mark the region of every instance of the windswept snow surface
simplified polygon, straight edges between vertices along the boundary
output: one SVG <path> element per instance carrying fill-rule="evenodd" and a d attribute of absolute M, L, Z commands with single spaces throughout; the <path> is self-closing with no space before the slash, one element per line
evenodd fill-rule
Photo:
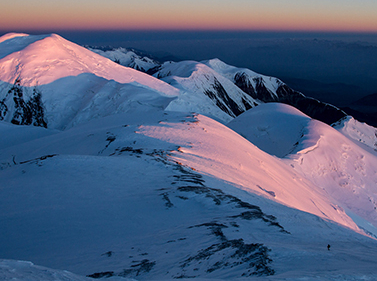
<path fill-rule="evenodd" d="M 366 225 L 359 224 L 367 232 L 377 237 L 377 155 L 362 148 L 333 128 L 313 119 L 306 128 L 306 131 L 295 152 L 289 156 L 291 164 L 295 170 L 310 180 L 316 185 L 321 188 L 333 198 L 337 200 L 342 207 L 348 212 L 354 213 L 368 222 Z"/>
<path fill-rule="evenodd" d="M 303 179 L 294 173 L 290 167 L 285 167 L 284 163 L 264 152 L 225 126 L 203 115 L 197 115 L 197 122 L 183 126 L 170 123 L 161 123 L 165 126 L 143 126 L 140 131 L 141 134 L 173 143 L 181 148 L 173 154 L 174 159 L 205 174 L 230 182 L 243 189 L 266 197 L 291 207 L 311 213 L 357 230 L 356 225 L 340 210 L 327 199 L 325 194 L 317 193 L 315 188 L 310 182 Z"/>
<path fill-rule="evenodd" d="M 264 104 L 243 114 L 231 122 L 229 126 L 265 151 L 280 157 L 285 157 L 284 161 L 304 178 L 312 182 L 323 195 L 334 200 L 334 204 L 338 205 L 353 217 L 358 225 L 368 233 L 377 236 L 377 157 L 373 150 L 358 141 L 354 141 L 357 133 L 362 140 L 367 140 L 366 135 L 373 133 L 373 127 L 362 125 L 352 119 L 346 120 L 342 130 L 347 137 L 333 128 L 319 121 L 311 119 L 290 106 L 282 104 Z"/>
<path fill-rule="evenodd" d="M 308 277 L 324 279 L 330 276 L 372 276 L 375 272 L 377 242 L 359 234 L 353 221 L 332 202 L 280 160 L 265 153 L 225 126 L 205 116 L 185 113 L 166 112 L 151 106 L 133 114 L 114 115 L 92 121 L 64 131 L 55 131 L 36 137 L 41 129 L 30 126 L 32 139 L 0 149 L 0 224 L 0 258 L 31 261 L 36 264 L 84 275 L 96 275 L 130 278 L 141 280 L 165 280 L 190 277 L 231 280 L 257 275 L 270 279 Z M 326 249 L 327 244 L 331 244 L 331 252 Z"/>

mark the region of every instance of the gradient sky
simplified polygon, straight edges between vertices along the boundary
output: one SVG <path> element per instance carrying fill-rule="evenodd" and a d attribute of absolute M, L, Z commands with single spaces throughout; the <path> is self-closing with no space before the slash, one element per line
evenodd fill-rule
<path fill-rule="evenodd" d="M 0 2 L 0 30 L 62 30 L 73 29 L 77 30 L 88 29 L 121 29 L 125 30 L 144 29 L 165 29 L 248 30 L 337 31 L 354 31 L 377 32 L 377 0 L 252 0 L 9 0 Z"/>

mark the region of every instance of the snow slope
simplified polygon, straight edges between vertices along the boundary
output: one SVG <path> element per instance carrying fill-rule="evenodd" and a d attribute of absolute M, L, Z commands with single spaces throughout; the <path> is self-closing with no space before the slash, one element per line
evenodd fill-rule
<path fill-rule="evenodd" d="M 363 228 L 377 236 L 377 156 L 362 148 L 331 127 L 314 120 L 307 125 L 305 135 L 300 142 L 295 153 L 291 157 L 291 163 L 297 171 L 309 179 L 315 184 L 326 191 L 331 197 L 336 199 L 345 210 L 350 212 L 351 218 L 353 213 L 367 221 L 366 225 L 359 224 Z"/>
<path fill-rule="evenodd" d="M 230 129 L 203 115 L 168 112 L 151 107 L 138 113 L 114 115 L 84 123 L 63 131 L 54 131 L 36 138 L 42 128 L 17 126 L 0 121 L 1 126 L 32 129 L 31 140 L 12 145 L 8 143 L 0 152 L 0 222 L 2 226 L 0 233 L 0 258 L 27 260 L 48 267 L 67 270 L 82 275 L 116 276 L 141 280 L 166 280 L 180 277 L 185 278 L 235 279 L 250 276 L 267 276 L 279 278 L 306 276 L 326 278 L 334 274 L 350 276 L 372 276 L 375 265 L 377 242 L 359 234 L 352 220 L 308 181 L 297 174 L 280 160 L 263 152 Z M 332 245 L 331 252 L 326 249 L 327 243 Z"/>
<path fill-rule="evenodd" d="M 46 281 L 87 281 L 91 279 L 76 275 L 66 271 L 49 269 L 49 268 L 38 266 L 30 262 L 24 261 L 4 260 L 0 260 L 0 279 L 4 281 L 19 281 L 23 280 Z"/>
<path fill-rule="evenodd" d="M 311 119 L 311 118 L 298 110 L 290 106 L 277 103 L 270 103 L 266 104 L 262 104 L 244 114 L 242 114 L 227 124 L 229 127 L 239 133 L 259 148 L 268 153 L 279 157 L 283 157 L 292 152 L 297 144 L 303 133 L 304 128 Z"/>
<path fill-rule="evenodd" d="M 368 233 L 377 236 L 377 155 L 367 147 L 346 137 L 335 129 L 319 121 L 309 118 L 288 105 L 278 104 L 264 104 L 243 114 L 231 122 L 229 126 L 268 153 L 287 158 L 283 160 L 298 173 L 322 190 L 324 195 L 332 199 L 352 217 L 354 213 L 361 218 L 354 217 L 356 222 Z"/>
<path fill-rule="evenodd" d="M 347 118 L 342 119 L 337 123 L 333 125 L 333 127 L 349 138 L 355 141 L 359 144 L 361 143 L 369 147 L 375 151 L 377 151 L 377 128 L 367 125 L 369 124 L 359 122 L 352 117 L 347 115 Z"/>
<path fill-rule="evenodd" d="M 196 122 L 187 126 L 183 126 L 167 123 L 162 126 L 143 126 L 139 133 L 158 139 L 170 142 L 179 146 L 179 152 L 173 152 L 173 159 L 200 172 L 232 183 L 245 190 L 256 193 L 291 207 L 314 214 L 320 217 L 327 218 L 349 227 L 357 230 L 356 226 L 347 218 L 343 212 L 327 199 L 325 194 L 317 193 L 315 186 L 296 175 L 292 170 L 279 160 L 261 151 L 255 146 L 228 128 L 207 117 L 199 115 Z"/>

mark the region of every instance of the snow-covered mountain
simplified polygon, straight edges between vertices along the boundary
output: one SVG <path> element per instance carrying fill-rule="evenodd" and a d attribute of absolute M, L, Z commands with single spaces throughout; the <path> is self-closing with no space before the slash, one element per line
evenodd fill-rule
<path fill-rule="evenodd" d="M 243 91 L 232 80 L 238 70 L 215 60 L 200 63 L 191 61 L 163 64 L 153 77 L 112 61 L 55 35 L 31 36 L 24 34 L 10 34 L 0 38 L 0 104 L 1 108 L 0 135 L 0 279 L 54 280 L 84 280 L 94 278 L 153 280 L 191 279 L 204 280 L 249 280 L 257 277 L 262 280 L 373 280 L 377 255 L 377 210 L 377 154 L 375 150 L 375 128 L 360 123 L 350 117 L 331 127 L 288 105 L 273 103 L 264 104 Z M 263 76 L 263 83 L 272 95 L 276 95 L 277 80 Z M 242 70 L 251 77 L 259 76 L 249 70 Z"/>
<path fill-rule="evenodd" d="M 215 104 L 218 110 L 209 112 L 214 116 L 226 122 L 231 120 L 235 117 L 258 104 L 258 102 L 245 93 L 230 81 L 209 67 L 201 63 L 193 61 L 184 61 L 180 62 L 165 62 L 153 76 L 163 80 L 173 86 L 182 90 L 184 93 L 175 100 L 170 103 L 168 109 L 171 110 L 180 110 L 206 112 L 210 111 L 210 109 Z M 206 96 L 205 102 L 200 103 L 200 100 L 203 100 L 203 96 Z"/>
<path fill-rule="evenodd" d="M 124 112 L 143 104 L 152 103 L 156 106 L 166 107 L 169 102 L 179 94 L 178 90 L 160 80 L 130 68 L 124 67 L 112 61 L 64 39 L 58 35 L 20 36 L 13 33 L 13 37 L 7 36 L 0 44 L 0 119 L 17 124 L 31 124 L 36 119 L 43 119 L 38 123 L 45 127 L 62 129 L 81 122 L 119 112 Z"/>
<path fill-rule="evenodd" d="M 260 103 L 271 102 L 282 102 L 293 106 L 304 112 L 313 118 L 317 119 L 326 123 L 331 124 L 347 116 L 342 110 L 331 105 L 312 98 L 307 97 L 301 93 L 294 90 L 287 85 L 278 78 L 262 75 L 245 68 L 239 68 L 228 65 L 218 59 L 213 59 L 201 62 L 190 61 L 172 62 L 167 62 L 162 64 L 146 56 L 139 55 L 132 51 L 122 48 L 107 50 L 89 49 L 125 66 L 149 73 L 184 91 L 189 93 L 189 95 L 183 95 L 179 98 L 170 104 L 169 108 L 183 110 L 183 109 L 198 111 L 197 104 L 204 104 L 197 101 L 204 94 L 210 98 L 213 102 L 207 101 L 208 105 L 202 105 L 208 109 L 214 102 L 223 112 L 214 113 L 216 117 L 227 122 L 236 116 Z M 214 111 L 206 112 L 208 115 Z"/>
<path fill-rule="evenodd" d="M 131 67 L 132 68 L 143 72 L 147 72 L 161 65 L 159 62 L 146 56 L 140 55 L 134 51 L 123 48 L 113 48 L 107 49 L 95 48 L 89 47 L 88 49 L 100 55 L 110 59 L 115 62 L 127 67 Z"/>
<path fill-rule="evenodd" d="M 203 62 L 184 61 L 176 63 L 168 62 L 158 66 L 157 62 L 124 49 L 119 49 L 104 51 L 97 49 L 88 50 L 64 39 L 57 35 L 47 35 L 31 36 L 24 34 L 9 34 L 3 36 L 1 40 L 0 67 L 2 71 L 0 77 L 0 119 L 17 124 L 32 125 L 61 129 L 95 118 L 129 110 L 143 104 L 152 102 L 168 110 L 193 111 L 212 116 L 226 122 L 260 103 L 275 101 L 291 104 L 312 117 L 330 124 L 345 116 L 344 112 L 334 107 L 306 97 L 290 88 L 278 79 L 257 74 L 249 70 L 229 66 L 216 59 Z M 156 79 L 132 68 L 145 71 L 154 69 Z M 149 94 L 145 91 L 148 87 Z"/>
<path fill-rule="evenodd" d="M 217 72 L 226 77 L 242 90 L 253 98 L 262 102 L 279 102 L 291 105 L 303 112 L 311 117 L 326 123 L 331 124 L 346 116 L 346 114 L 341 110 L 331 105 L 306 96 L 299 92 L 294 90 L 277 78 L 267 76 L 258 74 L 248 69 L 230 66 L 217 59 L 202 62 L 207 65 Z"/>

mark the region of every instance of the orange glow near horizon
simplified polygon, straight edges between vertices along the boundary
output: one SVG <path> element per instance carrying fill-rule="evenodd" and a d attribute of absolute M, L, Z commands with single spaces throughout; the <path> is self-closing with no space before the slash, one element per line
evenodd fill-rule
<path fill-rule="evenodd" d="M 305 4 L 293 4 L 294 0 L 268 1 L 234 0 L 233 2 L 225 0 L 195 0 L 187 1 L 183 0 L 178 4 L 170 0 L 151 0 L 140 3 L 133 0 L 129 1 L 109 0 L 106 5 L 101 0 L 83 1 L 66 0 L 63 4 L 57 1 L 47 2 L 39 0 L 39 5 L 25 0 L 15 0 L 9 3 L 0 4 L 1 11 L 6 11 L 0 19 L 0 29 L 16 30 L 110 30 L 246 30 L 303 31 L 330 31 L 377 32 L 377 20 L 375 14 L 377 10 L 377 3 L 369 2 L 375 10 L 366 7 L 355 9 L 355 4 L 351 5 L 348 0 L 343 0 L 343 4 L 339 7 L 333 4 L 325 4 L 318 0 L 318 4 Z"/>

